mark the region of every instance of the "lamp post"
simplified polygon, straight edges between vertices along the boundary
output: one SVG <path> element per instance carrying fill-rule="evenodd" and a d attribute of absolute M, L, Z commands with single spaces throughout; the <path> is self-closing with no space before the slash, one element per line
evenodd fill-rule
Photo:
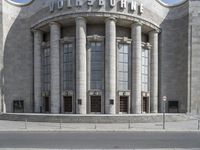
<path fill-rule="evenodd" d="M 163 130 L 165 130 L 165 121 L 166 123 L 165 118 L 165 106 L 167 99 L 166 95 L 165 97 L 164 95 L 162 99 L 163 101 Z"/>

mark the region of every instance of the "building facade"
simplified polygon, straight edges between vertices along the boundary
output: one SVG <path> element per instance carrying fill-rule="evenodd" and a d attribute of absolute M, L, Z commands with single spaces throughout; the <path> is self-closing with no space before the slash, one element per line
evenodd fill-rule
<path fill-rule="evenodd" d="M 8 0 L 4 0 L 0 2 L 0 76 L 1 97 L 0 106 L 2 112 L 27 113 L 51 113 L 56 114 L 60 113 L 73 114 L 130 114 L 153 113 L 162 112 L 162 96 L 167 96 L 166 108 L 166 112 L 173 113 L 191 113 L 196 112 L 200 103 L 200 50 L 200 16 L 199 12 L 200 6 L 200 1 L 194 0 L 185 0 L 175 5 L 169 5 L 165 4 L 159 0 L 34 0 L 21 6 Z"/>

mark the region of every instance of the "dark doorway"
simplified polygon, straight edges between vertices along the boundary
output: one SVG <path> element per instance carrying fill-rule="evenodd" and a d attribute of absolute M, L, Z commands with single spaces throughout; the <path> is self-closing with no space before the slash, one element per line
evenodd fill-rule
<path fill-rule="evenodd" d="M 24 101 L 22 100 L 14 100 L 13 103 L 13 112 L 16 113 L 24 113 Z"/>
<path fill-rule="evenodd" d="M 142 112 L 147 113 L 148 113 L 148 104 L 149 98 L 147 97 L 143 97 L 142 106 Z"/>
<path fill-rule="evenodd" d="M 101 96 L 91 96 L 91 112 L 94 113 L 101 113 Z"/>
<path fill-rule="evenodd" d="M 46 113 L 50 113 L 50 102 L 49 97 L 44 97 L 44 112 Z"/>
<path fill-rule="evenodd" d="M 128 97 L 126 96 L 121 96 L 120 99 L 120 112 L 124 113 L 128 113 Z"/>
<path fill-rule="evenodd" d="M 72 96 L 64 96 L 64 112 L 67 113 L 72 113 L 73 109 L 72 108 Z"/>
<path fill-rule="evenodd" d="M 169 101 L 168 104 L 168 112 L 171 113 L 178 113 L 179 106 L 179 102 L 177 101 Z"/>

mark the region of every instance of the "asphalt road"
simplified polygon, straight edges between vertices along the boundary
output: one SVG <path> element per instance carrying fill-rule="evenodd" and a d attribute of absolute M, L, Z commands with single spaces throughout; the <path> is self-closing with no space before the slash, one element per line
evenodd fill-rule
<path fill-rule="evenodd" d="M 0 148 L 30 148 L 63 149 L 105 149 L 130 149 L 139 148 L 143 149 L 148 148 L 200 148 L 200 133 L 190 132 L 107 132 L 109 133 L 103 132 L 80 132 L 82 133 L 74 132 L 0 132 Z"/>

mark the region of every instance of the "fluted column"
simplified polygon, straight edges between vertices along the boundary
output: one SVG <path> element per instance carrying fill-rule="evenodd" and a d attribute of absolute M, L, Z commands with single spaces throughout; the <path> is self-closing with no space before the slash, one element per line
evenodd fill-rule
<path fill-rule="evenodd" d="M 83 17 L 80 17 L 76 18 L 76 113 L 79 114 L 86 114 L 87 112 L 87 91 L 87 80 L 86 73 L 87 75 L 86 62 L 86 38 L 87 34 L 86 29 L 86 21 Z"/>
<path fill-rule="evenodd" d="M 115 18 L 107 18 L 105 21 L 106 34 L 105 39 L 106 46 L 105 55 L 105 108 L 106 114 L 115 114 L 116 112 L 116 22 Z"/>
<path fill-rule="evenodd" d="M 141 112 L 141 56 L 142 44 L 141 46 L 142 38 L 142 33 L 141 29 L 142 25 L 140 23 L 136 22 L 137 23 L 133 23 L 131 29 L 132 27 L 132 35 L 131 33 L 132 39 L 132 113 L 136 114 L 140 114 Z"/>
<path fill-rule="evenodd" d="M 159 32 L 155 30 L 149 33 L 149 41 L 152 46 L 151 53 L 151 65 L 150 63 L 151 68 L 150 71 L 151 69 L 150 78 L 150 107 L 151 113 L 157 113 L 158 111 L 158 34 Z"/>
<path fill-rule="evenodd" d="M 60 62 L 59 64 L 60 60 L 59 54 L 60 48 L 59 44 L 60 45 L 59 41 L 61 36 L 61 31 L 59 23 L 53 22 L 51 23 L 50 24 L 50 44 L 51 66 L 51 98 L 50 96 L 51 102 L 51 113 L 57 114 L 60 113 Z"/>
<path fill-rule="evenodd" d="M 35 30 L 34 33 L 34 111 L 35 113 L 39 113 L 40 111 L 40 106 L 42 106 L 42 101 L 41 92 L 42 88 L 40 87 L 42 87 L 41 72 L 41 65 L 42 67 L 41 60 L 41 50 L 42 52 L 41 46 L 43 39 L 43 35 L 42 31 L 38 30 Z"/>

